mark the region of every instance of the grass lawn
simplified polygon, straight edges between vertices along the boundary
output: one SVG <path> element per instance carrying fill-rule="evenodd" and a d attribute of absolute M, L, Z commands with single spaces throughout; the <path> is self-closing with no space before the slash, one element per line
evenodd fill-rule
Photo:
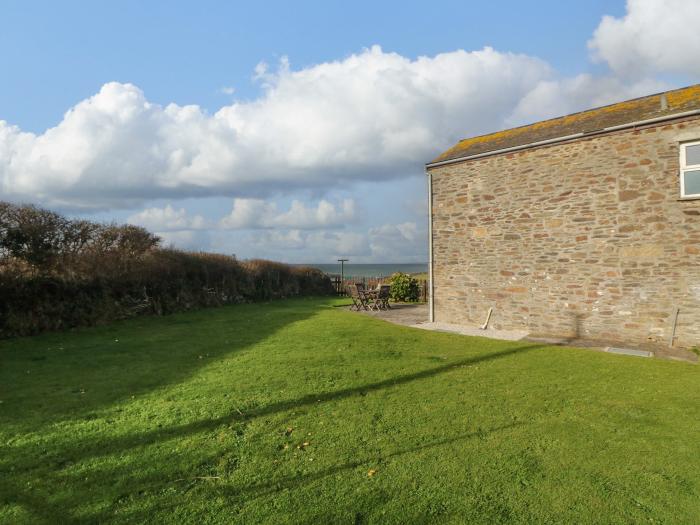
<path fill-rule="evenodd" d="M 519 342 L 502 342 L 406 328 L 332 307 L 336 300 L 293 300 L 264 304 L 235 306 L 158 318 L 141 318 L 94 329 L 0 342 L 0 523 L 322 523 L 698 523 L 700 519 L 700 366 Z"/>

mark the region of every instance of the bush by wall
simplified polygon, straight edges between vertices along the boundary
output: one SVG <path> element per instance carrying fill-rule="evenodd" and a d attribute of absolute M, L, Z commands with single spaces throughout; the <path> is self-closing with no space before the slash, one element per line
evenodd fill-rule
<path fill-rule="evenodd" d="M 52 212 L 31 206 L 19 206 L 0 202 L 0 338 L 97 324 L 140 315 L 161 315 L 211 306 L 304 295 L 325 295 L 333 292 L 330 280 L 319 270 L 260 260 L 240 262 L 234 257 L 216 254 L 194 253 L 161 248 L 158 237 L 139 227 L 97 224 L 87 221 L 72 221 Z"/>
<path fill-rule="evenodd" d="M 421 294 L 419 285 L 417 280 L 409 274 L 401 273 L 399 272 L 392 275 L 390 282 L 390 293 L 392 300 L 402 302 L 407 301 L 414 302 L 419 300 Z"/>

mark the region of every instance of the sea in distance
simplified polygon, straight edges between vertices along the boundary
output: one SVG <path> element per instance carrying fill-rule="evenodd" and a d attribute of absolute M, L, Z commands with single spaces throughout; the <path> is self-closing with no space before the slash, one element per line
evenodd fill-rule
<path fill-rule="evenodd" d="M 346 278 L 361 277 L 371 278 L 372 277 L 386 277 L 398 272 L 413 274 L 424 273 L 428 272 L 428 263 L 395 263 L 373 264 L 361 264 L 345 263 L 344 268 L 344 275 Z M 340 262 L 333 264 L 307 264 L 303 265 L 317 268 L 329 275 L 340 275 Z"/>

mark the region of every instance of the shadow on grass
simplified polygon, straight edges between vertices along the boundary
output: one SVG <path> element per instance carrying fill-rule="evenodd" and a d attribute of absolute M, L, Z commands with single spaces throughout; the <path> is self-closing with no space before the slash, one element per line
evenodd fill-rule
<path fill-rule="evenodd" d="M 486 354 L 459 360 L 445 365 L 368 384 L 334 391 L 306 395 L 302 397 L 270 404 L 244 413 L 234 412 L 217 418 L 205 419 L 182 425 L 119 438 L 99 439 L 89 444 L 83 442 L 72 451 L 66 451 L 65 456 L 74 462 L 124 451 L 134 447 L 191 435 L 197 433 L 214 429 L 226 424 L 238 422 L 246 422 L 255 418 L 272 415 L 290 410 L 307 407 L 321 403 L 340 400 L 355 396 L 363 396 L 373 392 L 444 374 L 459 368 L 504 358 L 541 348 L 543 345 L 534 344 Z M 24 464 L 22 468 L 31 468 Z"/>
<path fill-rule="evenodd" d="M 207 309 L 161 317 L 144 317 L 81 330 L 0 341 L 0 391 L 3 402 L 0 423 L 9 439 L 25 434 L 37 434 L 57 421 L 88 419 L 99 411 L 134 396 L 144 395 L 165 385 L 181 382 L 215 360 L 250 348 L 291 324 L 313 317 L 322 301 L 307 299 L 299 299 Z M 66 505 L 54 505 L 18 481 L 29 472 L 51 466 L 57 470 L 65 464 L 74 463 L 143 445 L 161 438 L 158 432 L 113 440 L 107 439 L 80 440 L 77 436 L 71 446 L 48 453 L 40 450 L 41 445 L 12 446 L 12 455 L 0 456 L 0 510 L 4 504 L 15 503 L 31 513 L 34 521 L 52 523 L 79 522 L 68 514 Z M 182 435 L 178 432 L 161 437 Z"/>
<path fill-rule="evenodd" d="M 362 467 L 375 467 L 391 459 L 417 452 L 422 452 L 459 442 L 466 441 L 476 438 L 484 439 L 489 435 L 515 428 L 525 423 L 512 423 L 485 430 L 481 430 L 448 438 L 438 440 L 380 455 L 369 456 L 311 473 L 284 477 L 267 482 L 252 484 L 238 488 L 228 485 L 220 486 L 216 485 L 212 486 L 212 493 L 235 499 L 238 505 L 247 504 L 257 499 L 275 494 L 284 490 L 294 490 L 306 484 L 315 482 Z M 158 511 L 167 511 L 175 508 L 177 504 L 156 505 L 145 511 L 136 512 L 128 516 L 129 520 L 135 522 L 145 522 L 152 518 L 152 513 Z M 111 514 L 106 513 L 95 517 L 98 521 L 108 519 Z M 201 481 L 196 479 L 180 480 L 193 484 Z M 358 477 L 358 481 L 366 478 L 368 474 L 364 472 Z M 383 475 L 383 470 L 390 470 L 379 467 L 378 475 Z"/>
<path fill-rule="evenodd" d="M 481 355 L 460 360 L 437 367 L 360 386 L 322 393 L 311 394 L 295 399 L 274 403 L 240 414 L 234 415 L 235 419 L 245 420 L 286 411 L 295 408 L 305 407 L 319 403 L 338 400 L 357 395 L 364 395 L 381 390 L 446 373 L 458 368 L 482 363 L 541 348 L 543 345 L 535 344 Z"/>
<path fill-rule="evenodd" d="M 82 462 L 94 458 L 119 454 L 137 447 L 177 438 L 182 438 L 201 432 L 212 430 L 223 425 L 239 422 L 244 423 L 256 418 L 284 412 L 291 409 L 305 408 L 322 403 L 335 401 L 363 395 L 448 373 L 459 368 L 504 358 L 542 348 L 544 345 L 535 344 L 511 348 L 503 351 L 487 353 L 455 361 L 444 365 L 367 384 L 333 391 L 310 394 L 293 399 L 279 401 L 243 412 L 232 412 L 224 416 L 117 438 L 99 438 L 88 441 L 83 440 L 70 447 L 59 452 L 63 461 Z M 66 510 L 79 502 L 67 501 L 60 504 L 53 504 L 36 497 L 23 486 L 10 482 L 5 472 L 0 488 L 6 495 L 5 502 L 13 501 L 30 510 L 39 518 L 69 523 L 75 521 Z M 282 484 L 313 481 L 367 463 L 367 458 L 311 475 L 301 481 L 296 478 L 241 489 L 241 494 L 265 494 Z M 31 446 L 13 448 L 18 458 L 28 458 L 6 464 L 14 471 L 27 472 L 44 466 L 51 459 L 33 457 Z M 269 329 L 263 333 L 268 335 L 288 323 L 303 319 L 312 314 L 313 310 L 304 313 L 285 316 L 285 322 L 271 323 Z M 135 477 L 133 490 L 137 491 L 146 484 L 155 482 L 156 478 L 151 480 Z M 391 454 L 399 455 L 430 446 L 438 446 L 452 442 L 444 440 L 416 448 Z M 178 375 L 158 378 L 159 383 L 176 379 Z M 255 342 L 247 339 L 246 344 L 235 347 L 239 350 Z M 454 440 L 471 438 L 472 434 L 451 439 Z M 232 348 L 227 348 L 222 354 L 232 352 Z M 108 476 L 115 477 L 115 472 L 109 472 Z M 187 374 L 193 373 L 189 368 Z"/>
<path fill-rule="evenodd" d="M 225 488 L 222 492 L 231 497 L 244 497 L 248 500 L 255 499 L 287 489 L 292 489 L 306 483 L 314 482 L 339 473 L 357 468 L 364 465 L 368 466 L 397 457 L 436 448 L 458 442 L 472 439 L 476 437 L 483 438 L 491 434 L 524 425 L 522 423 L 514 423 L 503 425 L 487 430 L 481 430 L 449 438 L 434 441 L 424 444 L 400 450 L 379 456 L 367 457 L 325 469 L 318 472 L 296 476 L 291 476 L 265 483 L 255 484 L 239 488 Z"/>
<path fill-rule="evenodd" d="M 10 475 L 3 473 L 0 479 L 0 497 L 0 508 L 1 511 L 3 505 L 13 503 L 25 510 L 31 517 L 31 521 L 23 521 L 23 523 L 44 523 L 51 524 L 55 523 L 68 524 L 77 523 L 78 521 L 71 517 L 65 508 L 59 507 L 46 502 L 44 498 L 34 495 L 30 488 L 22 487 L 20 488 L 11 483 Z M 1 523 L 11 523 L 10 521 Z"/>
<path fill-rule="evenodd" d="M 288 325 L 314 316 L 318 311 L 319 301 L 301 299 L 214 308 L 160 317 L 146 317 L 119 322 L 106 326 L 83 329 L 77 332 L 55 333 L 0 342 L 0 399 L 4 401 L 0 424 L 18 424 L 35 432 L 60 419 L 77 419 L 94 417 L 97 412 L 122 400 L 146 394 L 165 385 L 179 383 L 219 358 L 243 351 L 268 338 Z"/>

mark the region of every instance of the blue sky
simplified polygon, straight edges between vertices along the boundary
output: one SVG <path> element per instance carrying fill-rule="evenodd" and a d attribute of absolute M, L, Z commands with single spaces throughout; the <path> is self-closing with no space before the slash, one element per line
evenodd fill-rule
<path fill-rule="evenodd" d="M 274 62 L 286 54 L 296 69 L 341 58 L 375 44 L 412 58 L 460 49 L 471 50 L 486 46 L 542 57 L 565 75 L 597 69 L 589 60 L 585 43 L 604 14 L 623 15 L 625 2 L 596 0 L 583 2 L 540 1 L 536 2 L 352 2 L 327 1 L 309 2 L 86 2 L 82 1 L 42 2 L 4 0 L 0 46 L 7 51 L 0 55 L 0 68 L 14 81 L 0 83 L 0 118 L 19 125 L 25 130 L 39 132 L 57 123 L 66 109 L 97 91 L 106 81 L 134 82 L 148 94 L 148 99 L 159 103 L 198 104 L 213 112 L 231 99 L 218 89 L 235 85 L 238 97 L 254 98 L 259 87 L 250 81 L 255 66 L 262 61 Z"/>
<path fill-rule="evenodd" d="M 358 262 L 410 262 L 427 260 L 424 162 L 457 139 L 697 81 L 699 72 L 691 51 L 684 58 L 658 49 L 698 49 L 698 38 L 682 30 L 699 8 L 691 0 L 552 2 L 267 2 L 256 6 L 218 2 L 37 2 L 8 0 L 2 4 L 0 40 L 0 72 L 0 189 L 3 199 L 41 204 L 74 215 L 138 223 L 161 233 L 166 242 L 181 247 L 300 262 L 327 262 L 343 254 Z"/>

